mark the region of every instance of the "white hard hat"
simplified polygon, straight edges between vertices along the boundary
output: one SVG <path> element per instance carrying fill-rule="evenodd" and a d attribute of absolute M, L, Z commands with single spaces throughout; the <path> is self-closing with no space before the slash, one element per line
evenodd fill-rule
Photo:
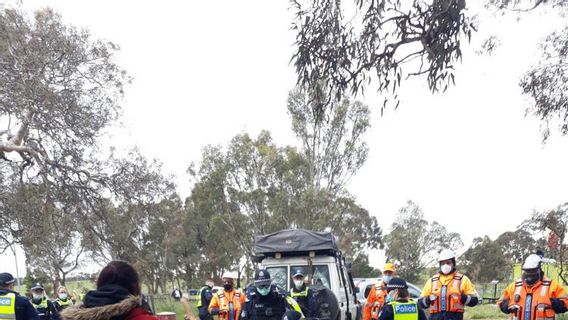
<path fill-rule="evenodd" d="M 223 273 L 222 278 L 227 278 L 236 279 L 238 277 L 236 273 L 237 272 L 227 271 Z"/>
<path fill-rule="evenodd" d="M 452 250 L 448 249 L 445 249 L 440 252 L 438 259 L 439 262 L 446 260 L 456 259 L 455 258 L 455 254 Z"/>
<path fill-rule="evenodd" d="M 528 270 L 533 269 L 540 268 L 542 262 L 542 258 L 539 256 L 535 254 L 530 254 L 525 260 L 522 266 L 523 271 L 524 270 Z"/>

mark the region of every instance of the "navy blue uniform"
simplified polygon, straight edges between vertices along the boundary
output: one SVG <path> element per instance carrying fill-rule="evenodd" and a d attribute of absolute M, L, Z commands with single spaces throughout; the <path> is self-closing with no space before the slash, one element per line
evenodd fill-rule
<path fill-rule="evenodd" d="M 286 299 L 287 293 L 274 285 L 271 286 L 269 295 L 263 296 L 258 293 L 255 286 L 251 286 L 247 288 L 245 305 L 241 313 L 241 320 L 281 320 L 284 314 L 289 310 L 293 310 Z"/>
<path fill-rule="evenodd" d="M 24 297 L 13 291 L 5 289 L 0 289 L 0 295 L 4 295 L 8 293 L 16 293 L 15 308 L 15 314 L 16 320 L 39 320 L 38 315 L 35 309 L 30 302 L 28 298 Z"/>

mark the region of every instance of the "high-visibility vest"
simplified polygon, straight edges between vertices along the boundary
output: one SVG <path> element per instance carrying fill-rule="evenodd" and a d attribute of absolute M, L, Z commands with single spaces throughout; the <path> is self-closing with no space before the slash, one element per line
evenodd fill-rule
<path fill-rule="evenodd" d="M 67 299 L 64 301 L 58 298 L 53 302 L 59 306 L 58 310 L 62 310 L 66 308 L 71 305 L 72 305 L 72 303 L 71 299 Z"/>
<path fill-rule="evenodd" d="M 197 308 L 201 308 L 203 305 L 203 297 L 202 295 L 204 290 L 209 289 L 209 290 L 211 289 L 207 286 L 205 286 L 201 288 L 198 293 L 199 298 L 196 306 Z M 205 306 L 206 308 L 209 306 Z"/>
<path fill-rule="evenodd" d="M 415 301 L 411 300 L 407 302 L 396 302 L 398 301 L 389 302 L 393 310 L 393 316 L 394 320 L 418 320 L 418 307 Z"/>
<path fill-rule="evenodd" d="M 7 293 L 3 295 L 0 295 L 0 319 L 15 319 L 15 310 L 16 294 L 14 293 Z"/>
<path fill-rule="evenodd" d="M 520 279 L 515 282 L 515 290 L 513 300 L 509 302 L 509 306 L 517 306 L 517 313 L 510 316 L 520 320 L 551 320 L 555 318 L 555 313 L 551 306 L 550 296 L 549 292 L 551 281 L 546 279 L 540 282 L 540 287 L 538 284 L 528 289 L 532 292 L 527 292 L 527 287 L 523 285 L 523 281 Z"/>
<path fill-rule="evenodd" d="M 37 312 L 39 317 L 46 317 L 49 311 L 47 299 L 46 297 L 43 297 L 40 303 L 41 304 L 35 304 L 32 300 L 32 305 L 33 305 Z"/>
<path fill-rule="evenodd" d="M 431 279 L 432 285 L 432 295 L 436 296 L 434 303 L 430 308 L 430 313 L 450 312 L 457 313 L 464 313 L 464 306 L 461 302 L 461 281 L 464 275 L 456 272 L 454 276 L 447 285 L 442 284 L 439 274 Z"/>

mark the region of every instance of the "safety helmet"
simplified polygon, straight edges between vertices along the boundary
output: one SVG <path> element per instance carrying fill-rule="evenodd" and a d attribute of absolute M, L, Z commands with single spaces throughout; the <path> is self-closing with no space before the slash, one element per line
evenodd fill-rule
<path fill-rule="evenodd" d="M 235 279 L 238 277 L 236 273 L 231 271 L 227 271 L 223 273 L 222 278 L 226 278 Z"/>
<path fill-rule="evenodd" d="M 440 252 L 438 259 L 439 262 L 447 260 L 452 260 L 452 258 L 455 262 L 455 254 L 452 250 L 448 249 L 445 249 Z"/>
<path fill-rule="evenodd" d="M 383 271 L 384 272 L 388 271 L 395 272 L 396 272 L 396 268 L 394 264 L 390 263 L 386 263 L 384 266 Z"/>
<path fill-rule="evenodd" d="M 530 254 L 525 260 L 522 266 L 522 270 L 528 270 L 540 268 L 542 263 L 542 259 L 539 255 L 535 254 Z"/>
<path fill-rule="evenodd" d="M 270 285 L 272 282 L 270 275 L 270 274 L 267 270 L 263 269 L 259 269 L 255 271 L 254 282 L 255 286 L 263 286 Z"/>

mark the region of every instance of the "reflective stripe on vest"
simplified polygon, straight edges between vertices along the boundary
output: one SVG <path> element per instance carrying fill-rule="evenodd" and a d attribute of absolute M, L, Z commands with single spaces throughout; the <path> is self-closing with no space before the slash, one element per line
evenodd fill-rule
<path fill-rule="evenodd" d="M 295 299 L 291 298 L 293 297 L 286 296 L 285 299 L 287 302 L 295 311 L 300 313 L 301 315 L 302 313 L 302 319 L 304 316 L 300 306 Z"/>
<path fill-rule="evenodd" d="M 418 320 L 418 307 L 415 301 L 403 302 L 399 302 L 395 301 L 390 303 L 393 309 L 394 320 Z"/>
<path fill-rule="evenodd" d="M 60 306 L 62 307 L 66 307 L 70 305 L 71 305 L 71 301 L 72 300 L 68 299 L 65 301 L 62 300 L 58 298 L 58 299 L 54 301 Z"/>
<path fill-rule="evenodd" d="M 6 293 L 8 294 L 0 295 L 0 319 L 15 319 L 15 308 L 16 294 L 14 293 Z"/>
<path fill-rule="evenodd" d="M 430 308 L 430 312 L 433 313 L 446 312 L 463 313 L 464 307 L 461 301 L 461 282 L 464 275 L 456 272 L 453 277 L 447 285 L 442 284 L 439 276 L 432 277 L 431 282 L 432 294 L 437 296 L 436 302 Z"/>
<path fill-rule="evenodd" d="M 520 279 L 515 282 L 515 288 L 514 295 L 510 304 L 518 306 L 520 310 L 516 319 L 521 320 L 553 320 L 555 314 L 550 305 L 549 291 L 551 284 L 551 280 L 542 280 L 540 290 L 535 288 L 534 292 L 528 287 L 529 291 L 527 291 L 522 280 Z M 512 318 L 516 317 L 512 314 Z"/>
<path fill-rule="evenodd" d="M 295 292 L 293 288 L 290 289 L 290 293 L 292 297 L 307 297 L 308 295 L 308 287 L 305 287 L 305 289 L 299 292 Z"/>

